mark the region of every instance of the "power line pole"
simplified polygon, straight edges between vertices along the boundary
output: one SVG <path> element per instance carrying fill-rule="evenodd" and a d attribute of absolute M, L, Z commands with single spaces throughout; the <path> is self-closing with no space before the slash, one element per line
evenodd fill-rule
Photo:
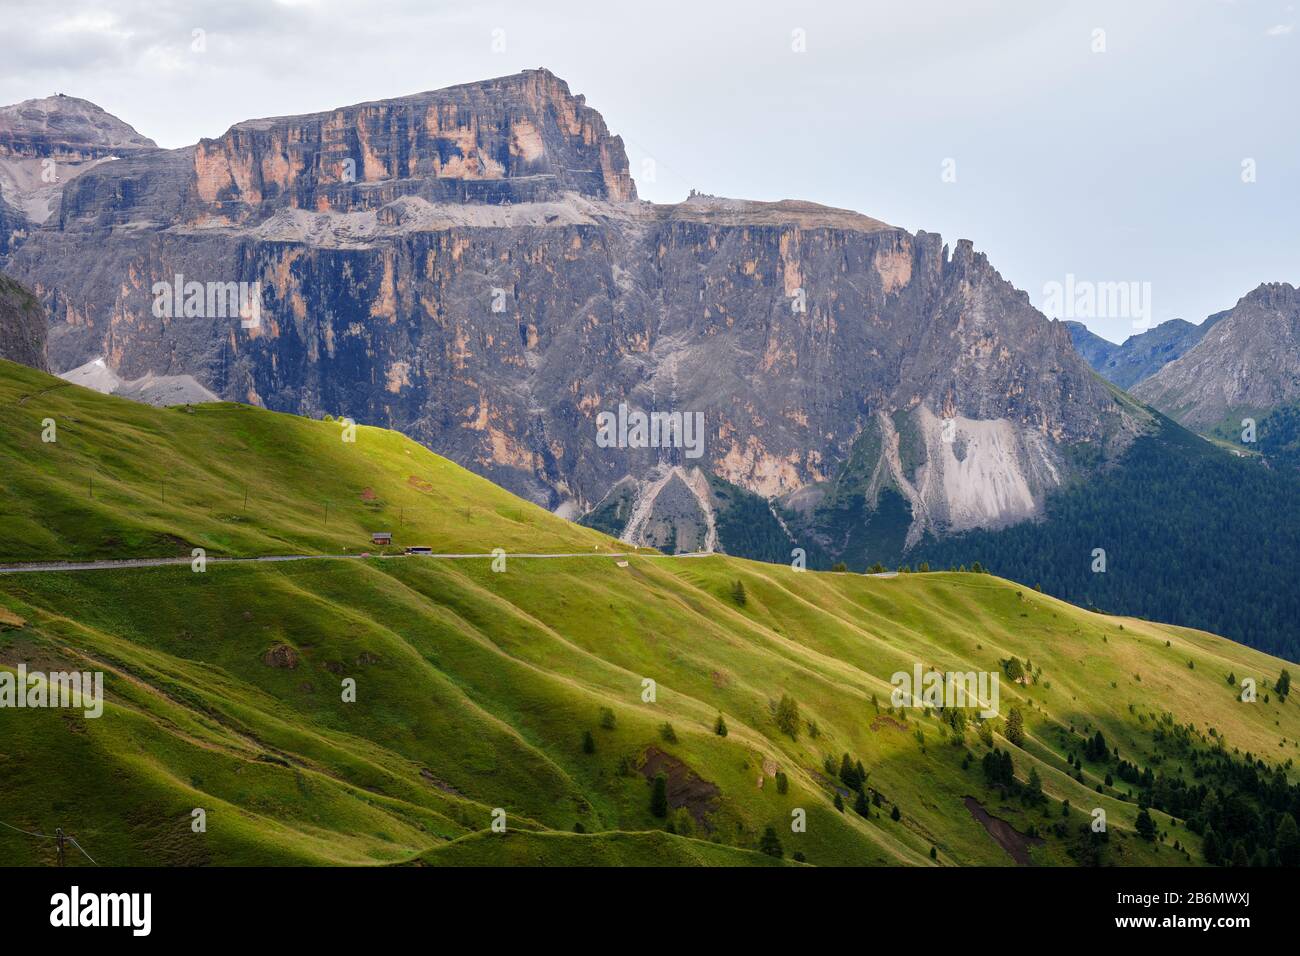
<path fill-rule="evenodd" d="M 56 829 L 56 841 L 57 863 L 58 867 L 63 867 L 65 863 L 65 836 L 62 827 Z"/>

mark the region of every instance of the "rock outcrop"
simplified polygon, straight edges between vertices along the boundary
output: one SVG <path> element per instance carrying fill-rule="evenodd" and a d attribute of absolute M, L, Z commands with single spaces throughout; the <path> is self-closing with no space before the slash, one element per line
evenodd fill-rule
<path fill-rule="evenodd" d="M 567 85 L 545 70 L 307 116 L 250 121 L 188 149 L 139 152 L 84 172 L 62 191 L 58 214 L 12 249 L 7 261 L 50 304 L 52 364 L 65 370 L 102 355 L 120 378 L 188 374 L 220 397 L 311 415 L 331 413 L 393 427 L 520 494 L 576 517 L 615 497 L 637 534 L 702 546 L 716 534 L 708 487 L 711 475 L 810 515 L 830 489 L 869 494 L 891 485 L 912 503 L 912 534 L 1005 523 L 1037 513 L 1045 491 L 1066 478 L 1080 443 L 1114 452 L 1139 427 L 1073 349 L 1066 326 L 1046 319 L 965 240 L 950 248 L 934 233 L 910 233 L 856 213 L 800 202 L 762 203 L 701 196 L 668 207 L 637 201 L 621 142 Z M 703 442 L 693 450 L 663 431 L 659 441 L 601 443 L 598 424 L 619 409 L 703 418 Z M 211 286 L 242 282 L 258 289 L 260 320 L 212 311 Z M 177 285 L 199 284 L 183 308 L 158 310 L 158 288 Z M 861 477 L 859 460 L 872 437 L 874 457 Z"/>
<path fill-rule="evenodd" d="M 49 371 L 46 356 L 46 318 L 39 300 L 28 290 L 5 275 L 0 274 L 0 358 L 15 362 L 44 371 Z"/>

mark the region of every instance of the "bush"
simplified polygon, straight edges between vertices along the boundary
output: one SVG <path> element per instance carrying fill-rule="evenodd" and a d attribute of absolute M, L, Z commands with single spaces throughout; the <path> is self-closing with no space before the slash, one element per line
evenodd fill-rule
<path fill-rule="evenodd" d="M 584 754 L 594 754 L 596 751 L 595 740 L 590 730 L 584 731 L 582 742 L 582 749 Z"/>
<path fill-rule="evenodd" d="M 612 709 L 607 707 L 601 708 L 600 719 L 600 725 L 602 729 L 609 730 L 615 729 L 616 725 L 616 718 Z"/>
<path fill-rule="evenodd" d="M 719 713 L 714 728 L 715 734 L 721 737 L 726 737 L 728 734 L 728 728 L 721 713 Z"/>
<path fill-rule="evenodd" d="M 678 742 L 678 738 L 673 727 L 670 722 L 665 722 L 660 726 L 659 730 L 661 738 L 666 742 L 674 744 Z"/>
<path fill-rule="evenodd" d="M 731 593 L 733 600 L 738 606 L 745 606 L 747 603 L 747 594 L 742 581 L 738 580 L 733 582 Z"/>
<path fill-rule="evenodd" d="M 800 724 L 798 704 L 788 695 L 783 694 L 777 706 L 775 717 L 778 729 L 793 739 L 797 739 Z"/>
<path fill-rule="evenodd" d="M 782 858 L 784 854 L 783 848 L 774 828 L 770 825 L 765 828 L 764 833 L 760 841 L 759 847 L 760 851 L 767 855 L 777 858 Z"/>

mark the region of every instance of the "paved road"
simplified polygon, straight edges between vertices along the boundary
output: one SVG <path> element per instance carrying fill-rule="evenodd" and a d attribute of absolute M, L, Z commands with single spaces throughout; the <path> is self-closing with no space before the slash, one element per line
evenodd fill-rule
<path fill-rule="evenodd" d="M 188 557 L 103 560 L 82 562 L 35 562 L 0 565 L 0 574 L 31 573 L 50 573 L 182 565 L 189 565 L 193 559 Z M 490 560 L 497 556 L 492 553 L 440 553 L 415 555 L 310 554 L 265 556 L 240 558 L 224 557 L 207 557 L 207 564 L 222 564 L 316 560 L 359 560 L 366 557 L 388 560 L 400 558 L 428 558 L 446 560 Z M 711 556 L 709 552 L 691 553 L 674 555 L 638 554 L 631 552 L 527 553 L 506 552 L 507 559 L 622 558 L 636 557 L 655 558 L 694 558 Z"/>

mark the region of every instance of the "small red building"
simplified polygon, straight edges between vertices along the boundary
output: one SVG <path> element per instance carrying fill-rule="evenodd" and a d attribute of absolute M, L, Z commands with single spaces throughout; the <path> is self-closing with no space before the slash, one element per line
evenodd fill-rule
<path fill-rule="evenodd" d="M 376 545 L 390 545 L 392 542 L 392 532 L 374 532 L 372 535 L 372 543 Z"/>

